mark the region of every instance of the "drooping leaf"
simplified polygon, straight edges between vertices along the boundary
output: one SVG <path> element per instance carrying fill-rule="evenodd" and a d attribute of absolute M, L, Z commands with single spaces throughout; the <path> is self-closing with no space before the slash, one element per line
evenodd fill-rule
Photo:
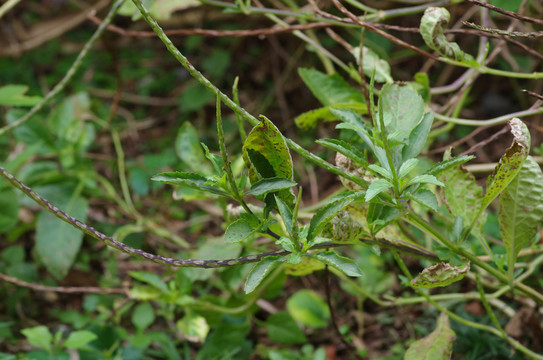
<path fill-rule="evenodd" d="M 309 256 L 305 255 L 301 257 L 301 261 L 297 264 L 287 263 L 284 264 L 285 274 L 289 275 L 298 276 L 304 276 L 323 269 L 325 267 L 324 263 Z"/>
<path fill-rule="evenodd" d="M 226 230 L 224 238 L 226 243 L 233 243 L 240 242 L 245 240 L 255 233 L 255 229 L 244 219 L 240 219 L 231 223 Z"/>
<path fill-rule="evenodd" d="M 391 71 L 390 66 L 386 60 L 380 59 L 377 53 L 365 46 L 362 48 L 362 52 L 363 62 L 362 67 L 363 71 L 366 76 L 370 77 L 374 76 L 374 81 L 381 83 L 385 82 L 392 83 L 393 79 L 391 75 Z M 360 63 L 360 47 L 354 47 L 351 51 L 356 60 L 357 64 Z"/>
<path fill-rule="evenodd" d="M 11 84 L 0 87 L 0 106 L 33 106 L 42 100 L 42 96 L 28 96 L 24 94 L 28 91 L 28 86 L 22 85 L 17 85 Z"/>
<path fill-rule="evenodd" d="M 255 290 L 256 288 L 273 269 L 278 265 L 282 263 L 280 256 L 272 256 L 265 258 L 256 264 L 252 269 L 247 278 L 244 289 L 246 295 Z"/>
<path fill-rule="evenodd" d="M 493 173 L 488 177 L 486 185 L 486 192 L 482 202 L 480 211 L 483 211 L 503 190 L 515 177 L 521 169 L 522 165 L 529 153 L 530 149 L 530 135 L 527 127 L 519 118 L 513 118 L 509 123 L 514 139 L 512 144 L 501 158 Z"/>
<path fill-rule="evenodd" d="M 286 305 L 289 314 L 297 321 L 308 327 L 315 328 L 322 328 L 327 326 L 330 316 L 329 308 L 326 303 L 318 294 L 311 290 L 305 289 L 298 291 L 289 298 Z"/>
<path fill-rule="evenodd" d="M 36 251 L 46 268 L 55 278 L 60 279 L 64 278 L 68 272 L 79 251 L 82 243 L 83 233 L 71 225 L 58 219 L 56 216 L 48 212 L 43 212 L 38 216 L 38 220 L 36 226 Z M 56 193 L 58 197 L 51 199 L 55 204 L 64 211 L 80 221 L 85 222 L 87 216 L 88 202 L 85 198 L 78 196 L 71 197 L 71 193 L 60 190 Z"/>
<path fill-rule="evenodd" d="M 349 103 L 365 103 L 364 97 L 361 91 L 353 88 L 337 73 L 330 75 L 325 74 L 315 69 L 299 68 L 298 71 L 299 75 L 316 98 L 325 106 Z"/>
<path fill-rule="evenodd" d="M 445 36 L 443 30 L 443 25 L 445 25 L 449 22 L 450 14 L 448 10 L 444 8 L 432 7 L 428 7 L 425 11 L 421 20 L 420 29 L 421 34 L 425 42 L 429 47 L 437 52 L 443 57 L 467 64 L 477 66 L 475 59 L 471 55 L 466 53 L 461 50 L 457 43 L 448 41 Z"/>
<path fill-rule="evenodd" d="M 297 344 L 306 342 L 307 338 L 303 332 L 298 326 L 292 317 L 288 313 L 282 312 L 278 312 L 269 316 L 264 325 L 266 327 L 268 336 L 271 341 L 282 344 Z"/>
<path fill-rule="evenodd" d="M 445 287 L 464 278 L 467 273 L 469 272 L 470 266 L 469 262 L 460 266 L 451 266 L 450 264 L 442 262 L 424 269 L 420 274 L 411 281 L 412 286 L 420 288 L 424 288 Z"/>
<path fill-rule="evenodd" d="M 280 132 L 274 124 L 263 116 L 261 123 L 254 127 L 248 136 L 243 146 L 243 158 L 249 170 L 249 177 L 252 185 L 262 179 L 277 177 L 292 180 L 293 171 L 292 159 L 284 138 Z M 283 190 L 278 192 L 278 196 L 287 204 L 290 206 L 294 198 L 290 190 Z"/>
<path fill-rule="evenodd" d="M 450 328 L 448 316 L 442 313 L 436 322 L 436 327 L 434 331 L 424 338 L 416 341 L 410 346 L 404 356 L 404 360 L 450 360 L 452 353 L 452 347 L 457 334 Z"/>
<path fill-rule="evenodd" d="M 354 261 L 348 258 L 339 255 L 333 251 L 325 251 L 317 253 L 308 255 L 320 261 L 341 271 L 349 276 L 355 277 L 359 277 L 363 275 L 361 271 Z"/>
<path fill-rule="evenodd" d="M 393 186 L 390 182 L 384 179 L 379 179 L 374 181 L 373 181 L 368 188 L 365 197 L 365 201 L 368 202 L 381 193 L 387 190 Z"/>
<path fill-rule="evenodd" d="M 530 244 L 543 224 L 543 175 L 540 167 L 531 157 L 527 157 L 517 175 L 504 190 L 499 198 L 499 220 L 500 230 L 508 258 L 508 268 L 510 276 L 512 277 L 517 256 L 520 250 Z"/>
<path fill-rule="evenodd" d="M 262 179 L 253 184 L 250 190 L 246 192 L 246 195 L 252 195 L 257 196 L 289 189 L 298 184 L 292 180 L 276 177 L 268 178 Z"/>

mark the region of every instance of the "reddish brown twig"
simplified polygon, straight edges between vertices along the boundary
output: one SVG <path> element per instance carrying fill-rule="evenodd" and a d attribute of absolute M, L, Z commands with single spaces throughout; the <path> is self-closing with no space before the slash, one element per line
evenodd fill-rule
<path fill-rule="evenodd" d="M 467 1 L 482 7 L 485 7 L 489 9 L 500 13 L 507 16 L 520 20 L 540 25 L 543 25 L 543 20 L 538 19 L 525 16 L 518 14 L 519 13 L 509 11 L 481 1 L 477 0 L 465 0 Z"/>
<path fill-rule="evenodd" d="M 293 25 L 286 27 L 275 27 L 259 29 L 243 30 L 228 30 L 194 29 L 186 29 L 164 30 L 165 34 L 169 36 L 177 36 L 200 35 L 212 37 L 238 37 L 261 36 L 272 35 L 292 32 L 298 30 L 305 30 L 330 27 L 335 25 L 330 23 L 320 22 L 313 22 L 315 23 Z M 156 33 L 152 31 L 137 31 L 127 30 L 113 25 L 109 25 L 106 30 L 125 36 L 144 38 L 156 37 Z M 98 26 L 101 22 L 101 19 L 92 14 L 87 17 Z"/>
<path fill-rule="evenodd" d="M 531 96 L 535 97 L 540 100 L 543 100 L 543 95 L 541 95 L 532 91 L 526 90 L 527 89 L 522 89 L 521 91 L 526 93 Z"/>
<path fill-rule="evenodd" d="M 13 277 L 0 273 L 0 279 L 18 286 L 29 288 L 36 291 L 47 291 L 63 293 L 86 293 L 109 294 L 120 294 L 128 296 L 128 289 L 105 289 L 97 287 L 75 287 L 53 286 L 48 286 L 26 282 L 17 278 Z"/>
<path fill-rule="evenodd" d="M 479 149 L 480 148 L 495 140 L 502 135 L 510 131 L 510 127 L 509 126 L 505 126 L 505 127 L 488 138 L 472 146 L 472 147 L 465 151 L 460 154 L 461 155 L 467 155 L 473 153 Z"/>

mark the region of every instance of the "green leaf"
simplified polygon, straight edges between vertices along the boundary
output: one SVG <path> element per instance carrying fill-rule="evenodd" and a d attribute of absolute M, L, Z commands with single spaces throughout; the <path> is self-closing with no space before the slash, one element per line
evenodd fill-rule
<path fill-rule="evenodd" d="M 375 164 L 372 164 L 368 166 L 368 170 L 369 169 L 382 176 L 388 180 L 391 181 L 393 177 L 391 172 L 388 170 L 380 166 Z"/>
<path fill-rule="evenodd" d="M 245 240 L 255 233 L 255 229 L 244 219 L 240 219 L 231 223 L 228 227 L 225 233 L 225 242 L 229 243 L 233 243 L 240 242 Z"/>
<path fill-rule="evenodd" d="M 429 112 L 424 114 L 422 119 L 418 125 L 411 131 L 405 145 L 402 149 L 402 158 L 404 159 L 415 158 L 421 152 L 424 147 L 433 122 L 433 114 Z"/>
<path fill-rule="evenodd" d="M 399 170 L 398 177 L 401 179 L 405 177 L 416 167 L 419 162 L 419 160 L 414 158 L 410 158 L 403 163 L 402 164 Z"/>
<path fill-rule="evenodd" d="M 436 176 L 439 174 L 452 168 L 462 164 L 475 158 L 475 156 L 469 155 L 460 156 L 448 159 L 435 164 L 425 173 Z"/>
<path fill-rule="evenodd" d="M 167 184 L 180 186 L 213 193 L 214 194 L 225 196 L 229 196 L 229 194 L 220 188 L 213 185 L 213 181 L 201 175 L 193 173 L 173 172 L 166 172 L 155 175 L 151 179 L 151 180 Z"/>
<path fill-rule="evenodd" d="M 132 323 L 138 331 L 142 332 L 148 327 L 155 321 L 155 313 L 153 308 L 149 302 L 146 302 L 139 304 L 135 307 L 131 317 Z"/>
<path fill-rule="evenodd" d="M 433 184 L 437 186 L 444 186 L 444 184 L 438 180 L 435 176 L 426 174 L 422 174 L 424 175 L 420 175 L 416 176 L 409 181 L 406 186 L 409 186 L 415 184 Z"/>
<path fill-rule="evenodd" d="M 370 77 L 374 76 L 374 81 L 381 83 L 385 82 L 390 83 L 394 82 L 391 76 L 391 71 L 390 66 L 387 61 L 379 58 L 378 54 L 369 48 L 364 46 L 362 49 L 363 64 L 362 67 L 363 71 L 366 76 Z M 351 51 L 356 60 L 357 64 L 361 63 L 360 62 L 360 47 L 354 47 Z"/>
<path fill-rule="evenodd" d="M 250 190 L 246 192 L 246 195 L 253 195 L 257 196 L 264 195 L 269 193 L 276 192 L 289 189 L 298 184 L 291 180 L 283 178 L 275 177 L 273 178 L 269 178 L 263 179 L 258 181 L 252 185 Z"/>
<path fill-rule="evenodd" d="M 435 194 L 432 192 L 428 190 L 424 189 L 419 190 L 413 194 L 409 194 L 409 197 L 413 200 L 424 206 L 428 207 L 434 211 L 438 211 L 438 202 Z"/>
<path fill-rule="evenodd" d="M 442 197 L 450 213 L 454 216 L 461 216 L 463 220 L 464 224 L 471 224 L 479 214 L 480 206 L 483 196 L 483 189 L 478 185 L 474 176 L 470 173 L 460 167 L 448 169 L 441 174 L 440 178 L 445 185 L 441 190 Z M 477 220 L 473 229 L 476 234 L 483 234 L 484 228 L 486 221 L 486 213 L 483 211 Z"/>
<path fill-rule="evenodd" d="M 292 234 L 293 230 L 293 226 L 296 224 L 293 224 L 293 215 L 292 211 L 281 199 L 276 196 L 275 197 L 275 198 L 277 205 L 278 210 L 280 215 L 282 219 L 288 234 Z"/>
<path fill-rule="evenodd" d="M 11 84 L 0 87 L 0 106 L 22 106 L 26 107 L 35 105 L 42 100 L 42 96 L 26 96 L 25 94 L 28 90 L 28 86 L 22 85 L 15 85 Z"/>
<path fill-rule="evenodd" d="M 177 328 L 181 334 L 193 337 L 197 337 L 204 341 L 209 332 L 210 328 L 205 318 L 201 316 L 198 316 L 191 312 L 187 312 L 185 316 L 176 323 Z"/>
<path fill-rule="evenodd" d="M 177 155 L 192 171 L 207 175 L 211 175 L 211 170 L 209 164 L 206 160 L 205 155 L 199 140 L 198 132 L 190 122 L 186 121 L 179 129 L 178 133 L 175 140 L 175 150 Z"/>
<path fill-rule="evenodd" d="M 36 243 L 35 248 L 38 255 L 49 272 L 57 279 L 61 279 L 65 277 L 78 253 L 82 243 L 83 233 L 71 225 L 58 219 L 56 216 L 48 212 L 42 212 L 38 217 L 36 228 Z M 70 194 L 56 186 L 57 192 L 56 199 L 52 199 L 55 204 L 64 211 L 80 221 L 85 223 L 87 216 L 88 202 L 84 198 L 77 196 L 70 198 Z"/>
<path fill-rule="evenodd" d="M 383 120 L 388 133 L 398 132 L 401 136 L 395 140 L 405 142 L 408 140 L 409 136 L 425 116 L 425 104 L 421 97 L 414 88 L 409 85 L 385 84 L 381 92 L 380 101 L 384 111 L 383 116 Z"/>
<path fill-rule="evenodd" d="M 332 113 L 331 109 L 349 109 L 357 113 L 362 114 L 367 113 L 367 106 L 362 103 L 354 103 L 337 104 L 323 107 L 308 111 L 297 116 L 294 121 L 297 127 L 301 129 L 311 129 L 315 128 L 319 120 L 330 121 L 336 121 L 339 119 Z"/>
<path fill-rule="evenodd" d="M 2 188 L 0 185 L 0 209 L 3 209 L 0 213 L 0 233 L 5 233 L 9 231 L 17 224 L 18 220 L 18 215 L 20 207 L 19 201 L 15 192 L 13 188 Z"/>
<path fill-rule="evenodd" d="M 412 286 L 420 288 L 426 288 L 445 287 L 464 278 L 467 273 L 469 272 L 470 266 L 469 262 L 460 266 L 451 266 L 450 264 L 442 262 L 424 269 L 420 274 L 411 281 Z"/>
<path fill-rule="evenodd" d="M 381 193 L 385 191 L 393 186 L 390 182 L 384 179 L 380 179 L 373 181 L 368 188 L 366 192 L 365 199 L 366 202 L 368 202 Z"/>
<path fill-rule="evenodd" d="M 504 190 L 500 196 L 499 201 L 499 223 L 500 231 L 508 257 L 508 264 L 509 276 L 512 279 L 515 264 L 517 256 L 520 250 L 530 244 L 538 232 L 541 227 L 543 218 L 543 175 L 540 167 L 531 157 L 527 157 L 517 175 Z"/>
<path fill-rule="evenodd" d="M 343 155 L 355 163 L 365 167 L 369 166 L 363 153 L 356 147 L 343 140 L 331 139 L 320 139 L 315 142 L 335 151 Z"/>
<path fill-rule="evenodd" d="M 298 344 L 305 343 L 307 339 L 304 333 L 300 329 L 292 317 L 288 313 L 282 312 L 278 312 L 269 316 L 264 325 L 266 327 L 268 336 L 271 341 L 275 343 L 286 344 Z"/>
<path fill-rule="evenodd" d="M 314 69 L 300 68 L 299 67 L 298 72 L 302 79 L 313 94 L 324 106 L 349 103 L 366 103 L 362 92 L 349 86 L 349 85 L 339 74 L 335 73 L 331 75 L 328 75 Z"/>
<path fill-rule="evenodd" d="M 359 196 L 364 192 L 358 192 L 356 193 L 350 193 L 334 201 L 332 201 L 322 208 L 318 210 L 312 218 L 310 222 L 307 240 L 309 244 L 316 237 L 317 237 L 327 224 L 342 210 L 348 205 L 355 200 L 357 196 Z"/>
<path fill-rule="evenodd" d="M 421 34 L 425 42 L 429 47 L 437 52 L 443 57 L 474 66 L 478 66 L 478 65 L 474 58 L 461 50 L 457 43 L 448 41 L 443 31 L 443 25 L 445 25 L 449 22 L 450 14 L 448 10 L 444 8 L 432 7 L 428 7 L 425 11 L 421 20 L 420 29 Z"/>
<path fill-rule="evenodd" d="M 148 272 L 140 271 L 130 271 L 129 274 L 135 279 L 148 284 L 155 288 L 163 293 L 170 293 L 170 290 L 165 282 L 156 274 Z"/>
<path fill-rule="evenodd" d="M 35 327 L 23 329 L 21 332 L 27 339 L 30 345 L 41 348 L 47 350 L 51 349 L 53 338 L 52 334 L 47 327 L 41 325 Z"/>
<path fill-rule="evenodd" d="M 265 258 L 256 264 L 252 269 L 247 278 L 244 289 L 246 294 L 248 294 L 255 290 L 256 288 L 273 269 L 282 262 L 280 256 L 273 256 Z"/>
<path fill-rule="evenodd" d="M 86 330 L 81 330 L 70 333 L 70 334 L 63 344 L 67 348 L 74 349 L 78 349 L 83 347 L 90 342 L 96 339 L 97 335 L 90 331 Z"/>
<path fill-rule="evenodd" d="M 456 334 L 450 327 L 448 317 L 443 312 L 437 320 L 435 330 L 430 334 L 424 338 L 414 342 L 411 345 L 404 356 L 404 360 L 449 360 L 452 355 L 452 349 Z"/>
<path fill-rule="evenodd" d="M 261 123 L 254 127 L 246 139 L 242 150 L 245 163 L 249 170 L 249 177 L 252 185 L 262 179 L 278 177 L 288 179 L 292 179 L 293 173 L 292 159 L 284 138 L 275 125 L 263 116 Z M 294 197 L 289 190 L 282 190 L 277 194 L 286 204 L 291 205 Z"/>
<path fill-rule="evenodd" d="M 486 192 L 482 202 L 480 211 L 483 211 L 503 190 L 515 177 L 521 169 L 522 165 L 529 153 L 530 149 L 530 134 L 525 124 L 516 117 L 509 122 L 514 139 L 511 147 L 507 149 L 505 153 L 500 160 L 494 171 L 487 180 L 486 187 Z"/>
<path fill-rule="evenodd" d="M 308 255 L 320 261 L 341 271 L 347 275 L 353 277 L 359 277 L 364 275 L 354 261 L 348 258 L 340 256 L 334 251 L 325 251 L 314 254 Z"/>
<path fill-rule="evenodd" d="M 322 328 L 327 326 L 330 316 L 329 309 L 326 303 L 318 294 L 311 290 L 305 289 L 297 292 L 290 297 L 287 301 L 286 306 L 289 313 L 297 322 L 299 322 L 308 327 L 315 328 Z"/>
<path fill-rule="evenodd" d="M 301 257 L 301 261 L 297 264 L 287 263 L 283 264 L 284 268 L 285 274 L 289 275 L 298 276 L 304 276 L 320 270 L 324 269 L 325 267 L 324 263 L 311 257 L 307 254 L 305 254 Z"/>

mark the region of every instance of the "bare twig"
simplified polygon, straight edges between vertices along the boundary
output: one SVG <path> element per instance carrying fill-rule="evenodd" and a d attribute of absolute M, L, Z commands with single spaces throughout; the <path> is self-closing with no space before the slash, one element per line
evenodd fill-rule
<path fill-rule="evenodd" d="M 477 0 L 465 0 L 468 2 L 475 4 L 479 6 L 484 7 L 502 14 L 519 20 L 528 22 L 540 25 L 543 25 L 543 20 L 538 19 L 521 15 L 515 12 L 512 12 L 484 2 Z"/>

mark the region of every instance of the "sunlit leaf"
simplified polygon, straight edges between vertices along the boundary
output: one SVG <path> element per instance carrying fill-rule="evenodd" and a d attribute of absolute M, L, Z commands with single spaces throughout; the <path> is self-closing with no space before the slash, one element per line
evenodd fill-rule
<path fill-rule="evenodd" d="M 29 96 L 25 95 L 28 90 L 28 86 L 22 85 L 15 85 L 11 84 L 0 87 L 0 106 L 31 106 L 35 105 L 42 100 L 42 96 Z"/>

